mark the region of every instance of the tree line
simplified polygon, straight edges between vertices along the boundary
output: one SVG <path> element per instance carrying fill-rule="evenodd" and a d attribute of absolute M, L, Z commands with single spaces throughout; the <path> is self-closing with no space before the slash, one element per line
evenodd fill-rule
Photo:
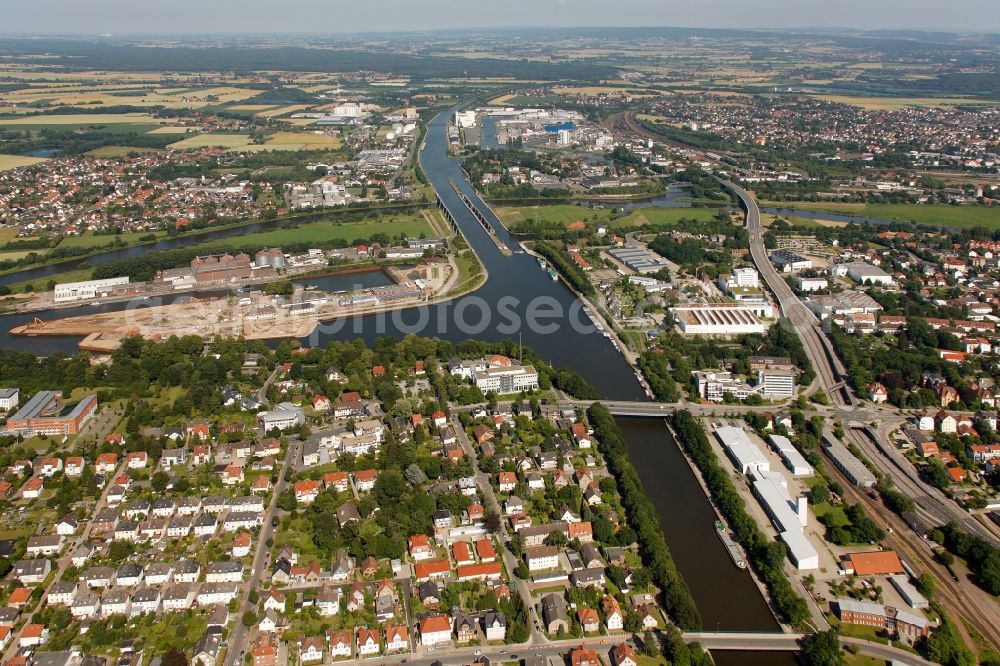
<path fill-rule="evenodd" d="M 568 283 L 577 291 L 585 295 L 590 296 L 595 294 L 595 288 L 581 268 L 571 261 L 567 253 L 552 243 L 541 241 L 535 243 L 533 249 L 551 262 L 553 266 Z"/>
<path fill-rule="evenodd" d="M 613 417 L 606 407 L 599 403 L 594 403 L 588 410 L 589 421 L 594 427 L 597 445 L 607 463 L 609 470 L 616 480 L 626 515 L 636 534 L 640 550 L 656 585 L 663 591 L 664 607 L 676 625 L 685 630 L 695 630 L 701 627 L 701 618 L 689 589 L 677 569 L 659 524 L 656 510 L 646 493 L 629 456 L 627 446 Z"/>

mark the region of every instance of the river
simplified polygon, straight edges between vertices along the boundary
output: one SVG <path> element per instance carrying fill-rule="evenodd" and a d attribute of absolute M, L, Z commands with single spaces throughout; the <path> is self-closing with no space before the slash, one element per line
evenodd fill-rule
<path fill-rule="evenodd" d="M 149 252 L 178 249 L 213 241 L 265 231 L 276 230 L 290 223 L 286 220 L 264 220 L 245 224 L 239 224 L 166 238 L 151 243 L 120 248 L 97 253 L 88 257 L 81 257 L 43 266 L 27 267 L 19 271 L 0 275 L 0 285 L 8 285 L 30 280 L 44 282 L 56 274 L 88 266 L 92 267 L 118 260 L 139 257 Z M 361 211 L 346 209 L 329 212 L 329 218 L 342 218 L 346 221 L 352 218 L 367 214 L 392 214 L 400 209 L 380 208 Z M 411 208 L 419 208 L 424 204 L 414 203 Z M 400 206 L 408 211 L 410 207 Z M 109 243 L 114 236 L 108 236 Z"/>
<path fill-rule="evenodd" d="M 361 338 L 370 343 L 382 335 L 400 336 L 415 333 L 459 342 L 469 337 L 497 341 L 518 339 L 554 366 L 573 367 L 605 397 L 630 400 L 647 399 L 631 368 L 609 340 L 591 326 L 577 298 L 561 281 L 551 281 L 533 257 L 521 251 L 518 242 L 488 210 L 465 179 L 458 161 L 446 157 L 448 111 L 437 116 L 429 125 L 425 149 L 420 152 L 421 166 L 489 272 L 490 278 L 478 291 L 451 302 L 381 315 L 368 315 L 322 325 L 302 343 L 320 346 L 331 340 Z M 706 629 L 756 631 L 777 630 L 777 624 L 749 574 L 736 568 L 712 529 L 715 518 L 711 505 L 661 420 L 624 418 L 618 420 L 645 488 L 656 507 L 665 536 L 681 572 L 692 591 Z M 39 353 L 74 352 L 76 339 L 38 338 L 6 338 L 8 329 L 33 315 L 8 315 L 0 318 L 0 344 Z M 504 257 L 482 227 L 462 204 L 451 184 L 452 180 L 483 211 L 496 229 L 498 238 L 516 253 Z M 758 655 L 729 653 L 719 661 L 729 664 L 790 663 L 790 656 L 779 654 Z M 124 307 L 121 303 L 59 311 L 60 317 Z M 537 325 L 526 325 L 533 317 Z"/>

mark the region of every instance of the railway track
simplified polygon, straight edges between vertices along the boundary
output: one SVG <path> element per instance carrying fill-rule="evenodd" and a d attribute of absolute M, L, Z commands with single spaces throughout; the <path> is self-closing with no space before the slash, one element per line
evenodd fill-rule
<path fill-rule="evenodd" d="M 880 499 L 875 499 L 852 484 L 831 461 L 826 467 L 844 488 L 844 498 L 853 503 L 860 503 L 875 522 L 886 531 L 885 545 L 894 550 L 910 564 L 928 572 L 936 579 L 935 600 L 952 621 L 968 646 L 975 648 L 976 644 L 963 623 L 967 623 L 977 631 L 993 650 L 1000 650 L 1000 623 L 995 602 L 969 581 L 956 580 L 946 568 L 937 561 L 929 547 L 923 539 L 906 538 L 912 534 L 911 528 L 898 516 L 882 504 Z"/>

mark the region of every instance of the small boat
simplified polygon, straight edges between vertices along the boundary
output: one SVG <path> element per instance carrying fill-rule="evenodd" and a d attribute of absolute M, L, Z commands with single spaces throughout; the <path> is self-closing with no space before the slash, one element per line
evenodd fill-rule
<path fill-rule="evenodd" d="M 92 302 L 93 307 L 94 306 L 98 306 L 103 305 L 103 301 L 101 300 L 96 300 Z"/>
<path fill-rule="evenodd" d="M 557 281 L 558 279 L 558 274 L 554 270 L 550 268 L 547 271 L 552 281 Z"/>
<path fill-rule="evenodd" d="M 316 285 L 312 284 L 308 284 L 304 286 L 304 290 L 306 291 L 310 291 L 317 290 L 319 287 Z"/>

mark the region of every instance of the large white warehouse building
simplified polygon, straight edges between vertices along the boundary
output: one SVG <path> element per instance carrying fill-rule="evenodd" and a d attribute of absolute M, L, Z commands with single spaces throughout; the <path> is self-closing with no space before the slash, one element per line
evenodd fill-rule
<path fill-rule="evenodd" d="M 129 284 L 129 276 L 111 278 L 78 282 L 56 284 L 54 290 L 54 302 L 63 302 L 95 298 L 99 296 L 105 296 L 117 290 L 115 289 Z"/>
<path fill-rule="evenodd" d="M 714 304 L 710 305 L 679 305 L 671 308 L 670 311 L 675 320 L 678 330 L 684 334 L 717 335 L 737 335 L 753 333 L 765 333 L 770 326 L 759 318 L 757 311 L 763 311 L 753 305 Z M 769 308 L 770 304 L 764 304 Z"/>
<path fill-rule="evenodd" d="M 757 469 L 765 472 L 769 470 L 769 462 L 766 456 L 757 445 L 753 442 L 742 428 L 727 425 L 719 428 L 714 432 L 737 468 L 745 475 L 749 475 L 752 470 Z"/>

